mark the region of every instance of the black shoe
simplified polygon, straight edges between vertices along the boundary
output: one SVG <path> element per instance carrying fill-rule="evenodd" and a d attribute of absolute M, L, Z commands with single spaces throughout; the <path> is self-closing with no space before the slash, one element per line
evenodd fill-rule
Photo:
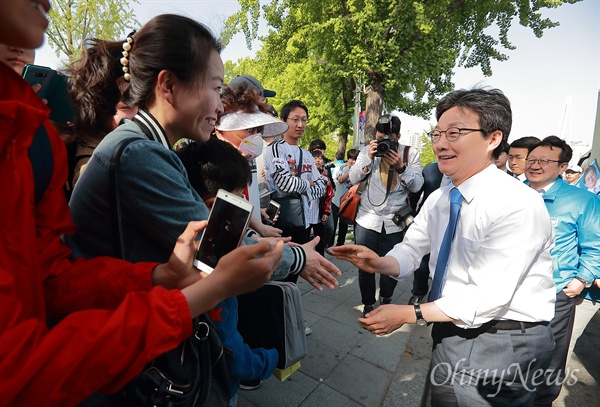
<path fill-rule="evenodd" d="M 381 305 L 391 304 L 392 298 L 390 297 L 380 297 L 380 301 Z"/>
<path fill-rule="evenodd" d="M 261 385 L 261 380 L 241 380 L 240 382 L 239 389 L 249 391 L 258 389 Z"/>
<path fill-rule="evenodd" d="M 424 295 L 422 296 L 413 295 L 409 300 L 408 305 L 411 305 L 422 304 L 423 302 Z"/>
<path fill-rule="evenodd" d="M 367 314 L 374 310 L 374 309 L 373 305 L 365 305 L 363 309 L 362 318 L 366 318 L 366 314 Z"/>

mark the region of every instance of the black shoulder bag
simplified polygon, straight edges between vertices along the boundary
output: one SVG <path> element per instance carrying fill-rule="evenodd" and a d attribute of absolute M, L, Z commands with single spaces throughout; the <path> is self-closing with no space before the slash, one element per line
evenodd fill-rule
<path fill-rule="evenodd" d="M 122 389 L 123 404 L 128 406 L 189 407 L 209 406 L 214 407 L 227 406 L 230 399 L 230 373 L 232 369 L 232 354 L 222 343 L 216 328 L 206 313 L 193 320 L 193 334 L 176 348 L 158 357 L 144 367 L 143 371 Z M 114 150 L 110 161 L 109 174 L 114 248 L 116 257 L 124 258 L 124 244 L 118 184 L 118 171 L 122 153 L 129 144 L 140 139 L 136 138 L 128 138 L 121 141 Z"/>
<path fill-rule="evenodd" d="M 295 230 L 301 230 L 306 229 L 303 202 L 301 194 L 294 192 L 287 193 L 279 191 L 273 192 L 273 200 L 280 204 L 280 212 L 275 226 L 289 233 Z M 296 177 L 300 178 L 303 161 L 302 149 L 300 147 L 300 154 L 299 163 L 297 167 Z"/>

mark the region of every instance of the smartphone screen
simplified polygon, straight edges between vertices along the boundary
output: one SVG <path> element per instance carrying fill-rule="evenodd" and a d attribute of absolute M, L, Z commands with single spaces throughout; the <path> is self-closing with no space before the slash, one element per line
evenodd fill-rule
<path fill-rule="evenodd" d="M 39 97 L 47 101 L 47 105 L 50 110 L 50 120 L 63 124 L 73 121 L 73 115 L 69 101 L 70 97 L 67 90 L 67 78 L 51 68 L 34 65 L 26 65 L 23 72 L 23 78 L 31 85 L 40 84 L 41 88 L 37 93 Z"/>
<path fill-rule="evenodd" d="M 253 207 L 251 203 L 237 196 L 223 190 L 219 190 L 211 210 L 206 228 L 204 229 L 194 263 L 195 267 L 207 273 L 211 273 L 216 266 L 220 258 L 239 246 L 249 222 Z"/>
<path fill-rule="evenodd" d="M 279 212 L 280 208 L 280 204 L 272 200 L 271 200 L 268 207 L 266 211 L 269 220 L 273 221 L 275 217 Z"/>

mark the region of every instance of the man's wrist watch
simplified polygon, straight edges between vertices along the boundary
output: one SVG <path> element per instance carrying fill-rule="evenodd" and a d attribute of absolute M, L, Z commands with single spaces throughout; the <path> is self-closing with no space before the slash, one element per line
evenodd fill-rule
<path fill-rule="evenodd" d="M 401 168 L 396 170 L 397 173 L 399 174 L 403 174 L 405 171 L 407 166 L 406 164 Z"/>
<path fill-rule="evenodd" d="M 422 310 L 421 312 L 420 304 L 414 304 L 414 308 L 416 317 L 416 325 L 420 326 L 424 326 L 428 323 L 427 322 L 423 317 Z"/>
<path fill-rule="evenodd" d="M 582 283 L 584 284 L 584 288 L 587 289 L 591 287 L 594 281 L 589 282 L 580 277 L 576 276 L 575 279 L 576 279 Z"/>

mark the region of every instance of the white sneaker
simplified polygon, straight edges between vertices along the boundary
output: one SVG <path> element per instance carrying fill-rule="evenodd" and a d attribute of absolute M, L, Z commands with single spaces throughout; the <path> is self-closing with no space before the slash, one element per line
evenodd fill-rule
<path fill-rule="evenodd" d="M 312 329 L 310 327 L 306 326 L 305 329 L 305 335 L 308 336 L 312 334 Z"/>

